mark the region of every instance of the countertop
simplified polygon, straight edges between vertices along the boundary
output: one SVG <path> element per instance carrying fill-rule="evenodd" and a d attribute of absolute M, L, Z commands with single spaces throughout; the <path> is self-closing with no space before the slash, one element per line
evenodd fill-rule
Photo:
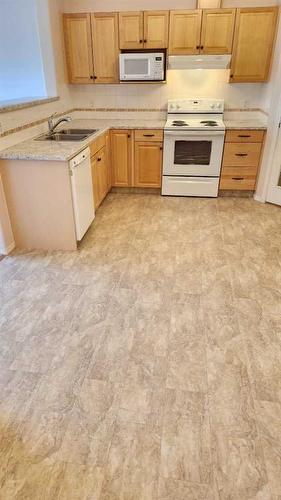
<path fill-rule="evenodd" d="M 239 119 L 224 118 L 224 122 L 227 130 L 237 130 L 241 129 L 256 130 L 266 130 L 267 128 L 266 120 L 262 120 L 261 118 L 247 118 Z"/>
<path fill-rule="evenodd" d="M 35 141 L 34 138 L 17 144 L 0 151 L 0 159 L 18 160 L 61 161 L 68 161 L 85 148 L 100 135 L 111 128 L 120 129 L 163 129 L 165 124 L 165 120 L 158 120 L 106 119 L 77 119 L 68 124 L 62 124 L 57 130 L 61 128 L 93 128 L 98 129 L 97 133 L 92 135 L 85 140 L 80 142 L 64 142 L 42 141 Z M 266 122 L 259 118 L 238 119 L 232 118 L 224 118 L 226 129 L 253 129 L 267 130 Z"/>
<path fill-rule="evenodd" d="M 165 120 L 154 120 L 110 119 L 106 120 L 100 119 L 77 119 L 68 123 L 64 123 L 56 129 L 58 131 L 64 128 L 89 128 L 98 129 L 97 133 L 93 134 L 83 141 L 73 142 L 37 141 L 33 139 L 18 143 L 6 149 L 0 151 L 0 159 L 18 160 L 57 161 L 68 161 L 88 146 L 94 140 L 100 135 L 111 128 L 120 129 L 163 129 L 165 124 Z"/>

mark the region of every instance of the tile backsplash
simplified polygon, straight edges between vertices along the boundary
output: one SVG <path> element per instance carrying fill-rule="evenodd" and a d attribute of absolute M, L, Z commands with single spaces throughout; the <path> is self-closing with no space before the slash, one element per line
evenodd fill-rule
<path fill-rule="evenodd" d="M 80 107 L 109 108 L 117 108 L 166 109 L 168 99 L 186 97 L 205 97 L 224 98 L 226 108 L 240 108 L 244 109 L 253 108 L 259 108 L 266 109 L 266 102 L 265 84 L 228 84 L 229 70 L 169 70 L 167 73 L 167 83 L 156 84 L 128 84 L 87 86 L 71 85 L 70 92 L 74 108 Z"/>

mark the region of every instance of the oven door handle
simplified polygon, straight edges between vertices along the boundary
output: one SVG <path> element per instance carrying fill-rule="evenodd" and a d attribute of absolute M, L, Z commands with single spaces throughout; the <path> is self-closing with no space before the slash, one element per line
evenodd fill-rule
<path fill-rule="evenodd" d="M 175 137 L 184 137 L 187 139 L 190 137 L 195 137 L 195 136 L 200 138 L 206 136 L 210 137 L 211 138 L 215 136 L 223 136 L 225 135 L 225 131 L 197 131 L 188 131 L 190 130 L 182 131 L 178 131 L 174 130 L 172 131 L 168 130 L 164 130 L 164 136 Z"/>

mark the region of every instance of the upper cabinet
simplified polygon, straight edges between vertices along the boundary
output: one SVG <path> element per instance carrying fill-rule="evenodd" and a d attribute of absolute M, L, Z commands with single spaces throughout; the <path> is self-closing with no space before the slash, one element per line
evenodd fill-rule
<path fill-rule="evenodd" d="M 260 8 L 245 8 L 237 9 L 236 21 L 230 79 L 231 82 L 258 82 L 267 81 L 269 73 L 277 23 L 278 7 L 262 7 Z"/>
<path fill-rule="evenodd" d="M 119 13 L 119 43 L 120 49 L 140 49 L 145 48 L 150 49 L 157 48 L 155 49 L 166 48 L 168 45 L 168 37 L 169 15 L 169 11 L 148 11 L 146 12 L 123 12 Z"/>
<path fill-rule="evenodd" d="M 91 14 L 64 14 L 64 28 L 65 46 L 69 80 L 70 83 L 92 83 L 93 79 L 93 59 L 91 33 Z"/>
<path fill-rule="evenodd" d="M 182 55 L 195 54 L 199 53 L 200 45 L 201 17 L 201 11 L 199 10 L 191 11 L 193 10 L 188 10 L 184 11 L 170 11 L 170 24 L 169 47 L 169 54 L 176 55 Z"/>
<path fill-rule="evenodd" d="M 233 35 L 235 19 L 235 9 L 208 9 L 203 11 L 199 10 L 194 11 L 190 10 L 184 11 L 172 11 L 170 15 L 170 28 L 169 53 L 174 55 L 203 54 L 224 54 L 231 53 L 232 47 Z"/>
<path fill-rule="evenodd" d="M 68 74 L 70 83 L 114 83 L 118 82 L 118 56 L 119 52 L 118 43 L 118 13 L 108 13 L 86 14 L 64 14 L 64 31 Z"/>
<path fill-rule="evenodd" d="M 118 13 L 96 13 L 91 15 L 92 27 L 93 59 L 94 63 L 94 75 L 95 83 L 117 83 L 119 78 L 118 71 L 118 57 L 119 53 L 118 44 Z"/>
<path fill-rule="evenodd" d="M 119 14 L 119 43 L 120 49 L 139 49 L 143 47 L 143 12 L 123 12 Z"/>
<path fill-rule="evenodd" d="M 205 54 L 230 54 L 232 50 L 233 35 L 235 20 L 235 9 L 206 9 L 208 10 L 203 10 L 200 47 L 200 53 Z"/>
<path fill-rule="evenodd" d="M 144 47 L 149 49 L 153 49 L 168 48 L 169 20 L 169 11 L 144 11 Z"/>
<path fill-rule="evenodd" d="M 69 82 L 78 84 L 101 83 L 119 83 L 119 49 L 135 51 L 146 49 L 155 50 L 168 48 L 169 55 L 224 54 L 232 54 L 231 63 L 230 82 L 266 82 L 269 74 L 277 25 L 278 7 L 261 7 L 257 8 L 185 10 L 161 11 L 142 11 L 95 13 L 64 14 L 64 32 Z"/>

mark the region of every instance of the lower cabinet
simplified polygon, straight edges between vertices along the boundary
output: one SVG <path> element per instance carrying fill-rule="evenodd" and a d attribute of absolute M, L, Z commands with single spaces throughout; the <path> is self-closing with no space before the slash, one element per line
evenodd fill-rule
<path fill-rule="evenodd" d="M 111 134 L 112 168 L 112 186 L 121 187 L 132 187 L 155 188 L 161 187 L 162 165 L 163 130 L 150 130 L 144 129 L 135 131 L 129 130 L 113 130 Z"/>
<path fill-rule="evenodd" d="M 132 148 L 133 140 L 132 142 L 133 131 L 122 129 L 120 130 L 113 130 L 111 133 L 111 142 L 112 164 L 112 186 L 119 187 L 128 187 L 132 186 Z"/>
<path fill-rule="evenodd" d="M 100 205 L 107 194 L 111 187 L 110 163 L 109 159 L 110 159 L 109 137 L 108 134 L 104 134 L 96 139 L 92 144 L 90 148 L 91 152 L 92 179 L 93 185 L 94 201 L 95 209 L 97 209 Z"/>
<path fill-rule="evenodd" d="M 262 151 L 264 136 L 264 132 L 259 130 L 235 130 L 226 132 L 225 142 L 220 183 L 220 190 L 248 190 L 253 191 L 255 188 L 258 174 Z"/>
<path fill-rule="evenodd" d="M 161 142 L 135 142 L 134 172 L 133 179 L 133 183 L 134 187 L 146 187 L 157 188 L 161 187 L 162 161 L 162 152 L 163 146 Z"/>

